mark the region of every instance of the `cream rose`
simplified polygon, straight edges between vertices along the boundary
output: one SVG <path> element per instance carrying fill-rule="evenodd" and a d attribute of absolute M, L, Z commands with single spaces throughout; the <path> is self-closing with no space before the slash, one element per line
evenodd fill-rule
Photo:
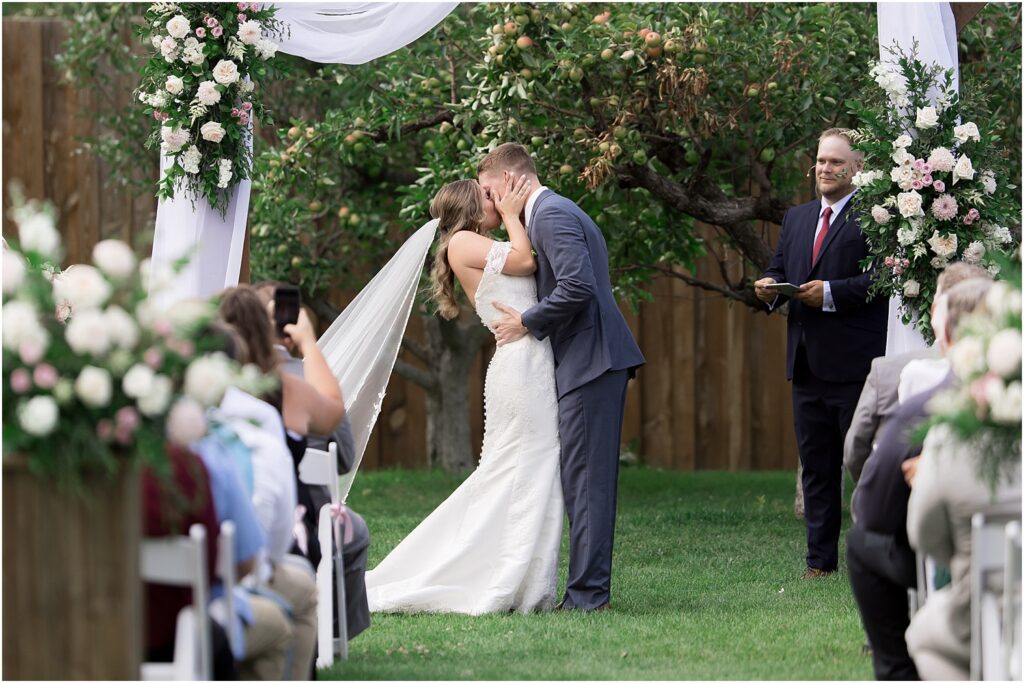
<path fill-rule="evenodd" d="M 24 279 L 26 268 L 24 258 L 20 255 L 8 249 L 4 249 L 2 260 L 2 290 L 4 295 L 10 295 L 17 291 Z"/>
<path fill-rule="evenodd" d="M 917 115 L 915 124 L 918 129 L 927 129 L 934 128 L 938 123 L 938 114 L 936 108 L 931 106 L 917 109 Z"/>
<path fill-rule="evenodd" d="M 954 127 L 954 137 L 961 145 L 969 140 L 976 142 L 980 142 L 980 132 L 976 124 L 972 122 L 968 122 Z"/>
<path fill-rule="evenodd" d="M 940 236 L 936 230 L 928 241 L 928 243 L 935 254 L 941 258 L 947 259 L 951 259 L 956 256 L 958 243 L 956 233 L 950 233 L 944 236 Z"/>
<path fill-rule="evenodd" d="M 106 302 L 111 293 L 111 286 L 97 268 L 84 264 L 74 264 L 53 280 L 54 298 L 58 301 L 68 301 L 77 315 L 82 310 L 98 308 Z"/>
<path fill-rule="evenodd" d="M 134 253 L 128 245 L 120 240 L 109 239 L 98 242 L 95 246 L 92 253 L 93 262 L 108 276 L 118 279 L 124 279 L 129 277 L 135 272 L 136 258 Z"/>
<path fill-rule="evenodd" d="M 1019 373 L 1021 366 L 1021 354 L 1022 336 L 1020 330 L 1009 328 L 996 333 L 990 341 L 987 353 L 988 366 L 991 371 L 1004 378 L 1011 378 Z"/>
<path fill-rule="evenodd" d="M 2 343 L 5 348 L 17 352 L 24 343 L 41 344 L 44 348 L 49 339 L 46 331 L 40 324 L 37 310 L 30 303 L 18 300 L 10 300 L 2 306 Z"/>
<path fill-rule="evenodd" d="M 134 399 L 139 399 L 148 394 L 152 389 L 154 382 L 155 374 L 149 366 L 140 363 L 131 367 L 124 376 L 122 383 L 122 389 L 127 396 Z"/>
<path fill-rule="evenodd" d="M 74 352 L 82 355 L 87 354 L 100 357 L 110 349 L 112 341 L 109 334 L 106 317 L 101 311 L 95 310 L 76 311 L 64 331 L 65 339 Z"/>
<path fill-rule="evenodd" d="M 897 198 L 897 205 L 901 215 L 907 218 L 924 215 L 921 195 L 915 191 L 900 193 Z"/>
<path fill-rule="evenodd" d="M 917 281 L 910 279 L 903 283 L 903 296 L 907 298 L 913 298 L 918 296 L 920 292 L 920 285 Z"/>
<path fill-rule="evenodd" d="M 970 180 L 974 178 L 975 172 L 970 158 L 963 154 L 957 161 L 953 169 L 953 182 L 954 186 L 959 180 Z"/>
<path fill-rule="evenodd" d="M 171 75 L 165 80 L 165 89 L 174 96 L 181 93 L 184 87 L 183 80 L 179 77 Z"/>
<path fill-rule="evenodd" d="M 956 376 L 963 380 L 967 380 L 985 369 L 985 350 L 982 341 L 976 337 L 965 337 L 953 345 L 949 352 L 950 361 Z"/>
<path fill-rule="evenodd" d="M 153 380 L 149 393 L 138 399 L 137 403 L 140 411 L 143 415 L 149 416 L 153 416 L 161 414 L 165 411 L 170 400 L 173 387 L 171 380 L 167 377 L 162 375 L 157 375 Z"/>
<path fill-rule="evenodd" d="M 218 143 L 224 138 L 225 132 L 224 128 L 219 122 L 209 121 L 200 128 L 201 135 L 203 139 L 211 142 Z"/>
<path fill-rule="evenodd" d="M 33 251 L 49 259 L 57 260 L 61 239 L 53 220 L 47 213 L 39 212 L 27 216 L 17 218 L 19 239 L 21 248 L 27 251 Z"/>
<path fill-rule="evenodd" d="M 79 374 L 74 386 L 75 393 L 82 402 L 91 407 L 103 407 L 109 403 L 112 393 L 112 381 L 110 373 L 102 368 L 91 366 L 85 366 Z"/>
<path fill-rule="evenodd" d="M 183 398 L 176 402 L 168 415 L 166 428 L 169 440 L 180 445 L 185 446 L 203 437 L 207 431 L 206 419 L 202 407 L 195 402 L 187 398 Z"/>
<path fill-rule="evenodd" d="M 213 77 L 216 82 L 223 85 L 228 85 L 236 82 L 239 78 L 239 73 L 237 67 L 233 61 L 229 60 L 220 60 L 213 69 Z"/>
<path fill-rule="evenodd" d="M 166 23 L 166 28 L 170 36 L 176 39 L 182 39 L 190 32 L 191 28 L 187 19 L 182 15 L 176 15 Z"/>
<path fill-rule="evenodd" d="M 172 128 L 168 126 L 161 126 L 162 149 L 166 152 L 173 154 L 179 152 L 184 145 L 188 143 L 190 136 L 189 132 L 181 128 Z"/>
<path fill-rule="evenodd" d="M 184 393 L 196 402 L 205 406 L 213 406 L 219 404 L 227 388 L 232 382 L 232 372 L 226 356 L 221 353 L 214 353 L 209 355 L 198 358 L 190 364 L 186 371 L 184 383 Z"/>
<path fill-rule="evenodd" d="M 51 433 L 57 425 L 59 412 L 56 401 L 48 396 L 35 396 L 18 407 L 18 416 L 19 424 L 25 432 L 37 437 L 45 436 Z"/>
<path fill-rule="evenodd" d="M 986 387 L 992 420 L 996 423 L 1010 425 L 1020 425 L 1022 412 L 1022 397 L 1021 384 L 1018 380 L 1005 386 L 999 381 L 988 382 Z"/>
<path fill-rule="evenodd" d="M 221 98 L 221 94 L 213 81 L 204 81 L 199 84 L 196 96 L 200 103 L 206 106 L 211 106 L 218 103 Z"/>

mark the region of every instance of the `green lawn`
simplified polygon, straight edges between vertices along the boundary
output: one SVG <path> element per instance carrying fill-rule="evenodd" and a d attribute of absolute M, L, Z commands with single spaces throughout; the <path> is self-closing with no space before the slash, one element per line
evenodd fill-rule
<path fill-rule="evenodd" d="M 473 617 L 450 615 L 374 615 L 372 627 L 351 643 L 349 660 L 319 674 L 321 678 L 366 679 L 872 679 L 870 658 L 860 653 L 864 638 L 843 566 L 834 577 L 803 582 L 804 527 L 792 514 L 793 474 L 788 472 L 752 473 L 684 473 L 628 468 L 622 470 L 614 565 L 612 611 L 598 614 L 562 613 Z M 349 501 L 369 522 L 372 538 L 369 563 L 371 568 L 463 479 L 439 472 L 386 471 L 361 474 Z M 564 584 L 566 558 L 564 541 L 561 580 Z"/>

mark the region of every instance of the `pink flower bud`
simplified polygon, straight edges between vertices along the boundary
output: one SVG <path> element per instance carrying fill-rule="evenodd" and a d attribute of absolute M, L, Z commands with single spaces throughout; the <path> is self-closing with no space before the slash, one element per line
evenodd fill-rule
<path fill-rule="evenodd" d="M 196 29 L 195 33 L 197 37 L 201 39 L 206 37 L 206 29 L 201 26 Z"/>
<path fill-rule="evenodd" d="M 241 106 L 242 110 L 249 112 L 252 108 L 252 103 L 247 101 L 248 102 L 243 102 Z"/>
<path fill-rule="evenodd" d="M 170 321 L 164 318 L 161 318 L 155 322 L 153 328 L 156 333 L 160 336 L 166 337 L 172 333 L 173 329 Z"/>
<path fill-rule="evenodd" d="M 211 31 L 212 35 L 216 38 L 220 38 L 223 33 L 223 29 L 219 25 L 214 27 L 213 27 Z"/>
<path fill-rule="evenodd" d="M 239 23 L 243 23 L 248 20 L 247 19 L 247 15 L 243 14 L 240 13 L 237 19 Z M 240 9 L 245 9 L 242 7 L 240 7 Z M 243 3 L 238 3 L 241 4 Z"/>
<path fill-rule="evenodd" d="M 238 5 L 237 6 L 240 11 L 245 11 L 248 7 L 247 3 L 240 2 L 236 4 Z"/>
<path fill-rule="evenodd" d="M 25 368 L 17 368 L 11 372 L 10 381 L 11 389 L 17 394 L 22 394 L 28 391 L 32 385 L 30 376 L 28 372 Z"/>
<path fill-rule="evenodd" d="M 894 264 L 894 258 L 890 256 L 886 256 L 884 260 L 884 264 L 885 266 L 890 267 Z"/>
<path fill-rule="evenodd" d="M 96 426 L 96 432 L 97 436 L 101 441 L 108 442 L 110 441 L 113 435 L 114 428 L 112 422 L 108 419 L 100 419 Z"/>
<path fill-rule="evenodd" d="M 212 28 L 218 25 L 218 21 L 211 16 L 207 15 L 204 20 L 207 26 L 208 27 Z"/>
<path fill-rule="evenodd" d="M 924 186 L 923 182 L 920 180 L 915 180 L 913 181 L 912 182 L 912 189 L 917 190 L 921 190 Z"/>
<path fill-rule="evenodd" d="M 979 211 L 975 208 L 971 208 L 968 212 L 968 217 L 969 217 L 973 220 L 979 219 L 980 215 Z"/>
<path fill-rule="evenodd" d="M 249 5 L 250 10 L 258 12 L 260 10 L 260 6 L 259 3 L 253 2 Z"/>
<path fill-rule="evenodd" d="M 243 125 L 247 125 L 249 122 L 249 117 L 246 113 L 242 112 L 240 116 L 240 123 Z"/>
<path fill-rule="evenodd" d="M 901 275 L 903 272 L 903 267 L 900 265 L 896 265 L 893 267 L 893 271 L 896 276 Z"/>
<path fill-rule="evenodd" d="M 160 111 L 153 111 L 153 116 L 156 121 L 160 121 L 162 120 Z"/>
<path fill-rule="evenodd" d="M 231 111 L 231 115 L 235 117 L 239 116 L 241 112 L 239 109 L 235 108 L 234 107 Z"/>
<path fill-rule="evenodd" d="M 922 171 L 923 169 L 924 161 L 920 159 L 918 159 L 914 161 L 913 167 L 915 170 Z"/>
<path fill-rule="evenodd" d="M 133 432 L 119 426 L 114 430 L 114 436 L 115 440 L 118 444 L 126 446 L 132 444 L 132 436 Z"/>
<path fill-rule="evenodd" d="M 134 432 L 138 427 L 140 423 L 140 416 L 138 411 L 134 407 L 126 406 L 118 410 L 115 415 L 115 418 L 118 429 L 124 429 L 130 432 Z"/>
<path fill-rule="evenodd" d="M 150 347 L 144 354 L 143 358 L 146 365 L 155 370 L 161 367 L 163 359 L 163 355 L 161 351 L 155 347 Z"/>
<path fill-rule="evenodd" d="M 24 342 L 19 347 L 19 355 L 22 361 L 27 365 L 34 365 L 41 360 L 43 353 L 43 348 L 38 343 L 32 342 Z"/>
<path fill-rule="evenodd" d="M 42 389 L 51 389 L 57 384 L 58 374 L 55 368 L 51 365 L 47 363 L 41 363 L 35 367 L 33 374 L 33 379 L 36 385 Z"/>
<path fill-rule="evenodd" d="M 922 172 L 926 174 L 930 174 L 933 170 L 931 165 L 927 162 L 923 162 L 921 168 Z"/>
<path fill-rule="evenodd" d="M 940 180 L 936 180 L 938 181 L 934 181 L 933 186 L 936 192 L 944 192 L 945 188 L 944 182 Z"/>
<path fill-rule="evenodd" d="M 933 184 L 933 179 L 931 175 L 929 174 L 930 175 L 926 175 L 921 179 L 922 183 L 926 186 L 929 186 Z"/>
<path fill-rule="evenodd" d="M 902 264 L 904 268 L 909 268 L 910 264 L 910 260 L 905 258 L 903 259 L 902 260 Z"/>

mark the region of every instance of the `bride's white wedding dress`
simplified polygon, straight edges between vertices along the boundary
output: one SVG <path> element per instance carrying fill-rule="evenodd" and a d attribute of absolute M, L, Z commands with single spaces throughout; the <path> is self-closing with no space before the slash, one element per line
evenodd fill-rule
<path fill-rule="evenodd" d="M 365 574 L 369 609 L 375 612 L 451 612 L 477 614 L 515 610 L 521 612 L 550 609 L 554 606 L 564 509 L 559 473 L 558 411 L 551 343 L 527 335 L 520 340 L 497 348 L 485 377 L 485 427 L 479 466 L 464 483 L 420 524 L 375 568 Z M 500 274 L 512 245 L 497 241 L 491 247 L 476 294 L 476 312 L 487 327 L 501 315 L 491 304 L 497 300 L 522 311 L 537 303 L 535 279 Z"/>

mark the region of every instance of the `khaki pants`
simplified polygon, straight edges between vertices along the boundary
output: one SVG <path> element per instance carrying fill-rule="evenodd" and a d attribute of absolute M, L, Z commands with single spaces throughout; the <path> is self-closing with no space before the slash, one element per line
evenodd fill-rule
<path fill-rule="evenodd" d="M 294 646 L 291 669 L 290 674 L 291 680 L 308 680 L 313 666 L 317 636 L 317 593 L 315 577 L 309 564 L 305 559 L 297 556 L 287 556 L 286 560 L 275 565 L 273 577 L 268 584 L 269 588 L 279 594 L 288 601 L 292 609 L 292 627 L 294 635 Z"/>
<path fill-rule="evenodd" d="M 286 660 L 294 640 L 294 633 L 292 624 L 279 605 L 270 599 L 252 594 L 249 598 L 253 614 L 253 622 L 246 626 L 245 633 L 246 654 L 244 659 L 237 664 L 240 680 L 279 680 L 283 678 Z"/>

